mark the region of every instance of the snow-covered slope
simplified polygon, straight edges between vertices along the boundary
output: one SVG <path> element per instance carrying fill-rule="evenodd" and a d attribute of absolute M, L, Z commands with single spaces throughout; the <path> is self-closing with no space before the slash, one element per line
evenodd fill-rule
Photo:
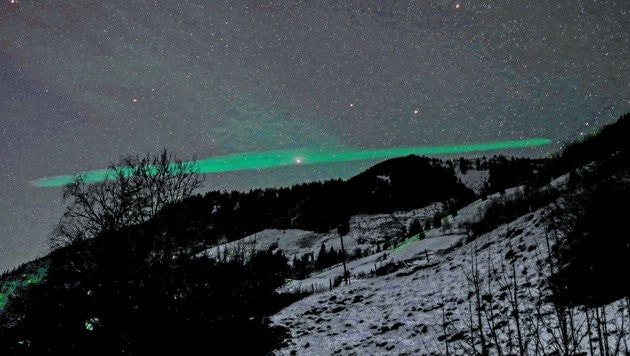
<path fill-rule="evenodd" d="M 489 174 L 489 170 L 482 170 L 470 169 L 465 172 L 467 173 L 462 173 L 459 167 L 456 171 L 456 177 L 466 186 L 472 190 L 477 194 L 481 193 L 485 183 L 488 182 Z"/>
<path fill-rule="evenodd" d="M 352 351 L 357 354 L 394 353 L 424 354 L 431 352 L 439 353 L 442 347 L 438 339 L 442 332 L 440 325 L 442 299 L 446 300 L 453 319 L 464 319 L 463 309 L 456 306 L 465 304 L 467 300 L 465 269 L 471 262 L 473 246 L 480 261 L 481 274 L 486 275 L 487 259 L 494 268 L 501 266 L 505 252 L 513 248 L 522 249 L 519 253 L 522 259 L 529 262 L 522 266 L 521 276 L 534 283 L 540 278 L 536 273 L 535 260 L 543 230 L 535 226 L 541 216 L 539 211 L 483 236 L 470 245 L 464 245 L 447 253 L 434 255 L 429 258 L 440 263 L 427 265 L 422 255 L 423 245 L 433 240 L 441 240 L 446 237 L 430 238 L 403 252 L 407 258 L 417 258 L 416 262 L 396 272 L 381 278 L 367 278 L 363 280 L 353 280 L 350 285 L 340 287 L 329 292 L 313 295 L 286 308 L 273 318 L 275 323 L 290 327 L 293 338 L 281 353 L 287 353 L 291 350 L 316 354 L 348 353 Z M 512 238 L 504 238 L 509 234 Z"/>
<path fill-rule="evenodd" d="M 295 256 L 299 257 L 307 253 L 313 253 L 315 259 L 323 243 L 327 249 L 331 247 L 338 251 L 342 249 L 339 236 L 335 231 L 323 234 L 295 229 L 282 230 L 274 229 L 266 229 L 235 241 L 221 244 L 198 254 L 198 257 L 205 256 L 213 258 L 219 254 L 227 253 L 228 256 L 242 250 L 246 254 L 256 250 L 266 250 L 272 247 L 281 249 L 286 256 L 291 257 Z M 434 214 L 442 209 L 442 203 L 434 203 L 424 208 L 407 211 L 395 212 L 391 214 L 357 215 L 350 218 L 349 225 L 349 233 L 344 238 L 344 247 L 349 253 L 357 249 L 366 250 L 373 249 L 377 244 L 382 243 L 385 239 L 400 238 L 403 229 L 408 228 L 414 219 L 423 224 L 432 218 Z"/>
<path fill-rule="evenodd" d="M 389 264 L 401 263 L 403 264 L 412 263 L 410 260 L 419 258 L 420 256 L 421 260 L 413 261 L 414 266 L 424 266 L 437 261 L 434 256 L 438 252 L 446 250 L 456 245 L 462 241 L 465 235 L 445 235 L 437 237 L 423 240 L 391 250 L 384 251 L 361 258 L 347 263 L 347 269 L 349 273 L 351 282 L 360 282 L 366 279 L 367 275 Z M 308 278 L 301 280 L 292 280 L 278 291 L 282 292 L 311 291 L 317 292 L 327 290 L 331 282 L 343 276 L 343 265 L 339 264 L 320 272 L 313 274 Z"/>
<path fill-rule="evenodd" d="M 199 254 L 198 256 L 216 257 L 219 253 L 221 256 L 226 253 L 229 255 L 238 251 L 242 251 L 248 254 L 255 250 L 266 250 L 272 247 L 281 249 L 288 257 L 297 254 L 302 254 L 318 250 L 320 244 L 328 240 L 329 236 L 313 232 L 296 229 L 281 230 L 275 229 L 267 229 L 235 241 L 221 244 L 216 247 L 207 250 Z"/>
<path fill-rule="evenodd" d="M 480 338 L 471 343 L 468 335 L 478 329 L 477 309 L 485 335 L 494 335 L 483 342 L 491 348 L 491 353 L 518 354 L 516 323 L 518 319 L 525 354 L 552 352 L 562 347 L 561 337 L 557 332 L 560 321 L 557 311 L 545 298 L 549 293 L 543 284 L 549 274 L 548 259 L 548 234 L 544 224 L 547 207 L 522 216 L 489 232 L 468 243 L 460 227 L 480 214 L 486 204 L 497 199 L 508 199 L 522 189 L 514 188 L 501 195 L 490 196 L 488 200 L 471 204 L 449 219 L 448 228 L 430 230 L 425 239 L 354 261 L 348 265 L 351 276 L 350 283 L 328 291 L 329 279 L 342 275 L 341 266 L 335 266 L 302 281 L 292 281 L 282 290 L 313 289 L 315 293 L 282 310 L 272 318 L 273 323 L 287 327 L 292 336 L 276 354 L 300 354 L 319 355 L 342 354 L 434 354 L 439 355 L 447 353 L 468 354 L 481 350 Z M 586 326 L 593 321 L 582 310 L 572 309 L 567 315 L 572 318 L 575 338 L 573 347 L 588 350 L 597 337 L 588 337 Z M 620 302 L 602 309 L 609 317 L 605 339 L 612 344 L 624 338 L 616 338 L 624 327 L 624 319 L 629 307 Z M 388 262 L 398 266 L 391 273 L 378 277 L 370 273 Z M 559 187 L 564 182 L 564 177 L 553 182 L 550 186 Z M 474 293 L 474 277 L 478 280 L 479 293 Z"/>

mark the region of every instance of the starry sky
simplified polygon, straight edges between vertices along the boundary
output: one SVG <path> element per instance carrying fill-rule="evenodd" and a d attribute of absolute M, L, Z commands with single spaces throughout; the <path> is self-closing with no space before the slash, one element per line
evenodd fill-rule
<path fill-rule="evenodd" d="M 414 146 L 476 143 L 544 137 L 553 144 L 498 153 L 533 156 L 544 155 L 630 111 L 630 1 L 488 0 L 451 1 L 299 0 L 160 1 L 138 0 L 0 0 L 0 271 L 46 253 L 48 233 L 62 212 L 59 188 L 39 188 L 30 183 L 39 178 L 103 168 L 123 155 L 154 153 L 166 146 L 183 159 L 280 150 L 369 150 Z M 207 176 L 208 189 L 244 189 L 355 175 L 375 162 L 369 160 L 218 173 Z"/>

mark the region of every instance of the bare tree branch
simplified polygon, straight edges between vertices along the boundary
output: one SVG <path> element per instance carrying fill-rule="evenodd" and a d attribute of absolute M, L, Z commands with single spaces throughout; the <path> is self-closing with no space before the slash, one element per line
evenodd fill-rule
<path fill-rule="evenodd" d="M 92 238 L 106 231 L 116 230 L 126 226 L 141 223 L 148 220 L 164 207 L 192 195 L 195 190 L 201 187 L 203 181 L 195 161 L 185 162 L 177 159 L 165 149 L 157 156 L 148 155 L 143 157 L 133 156 L 121 158 L 119 165 L 111 165 L 106 172 L 106 181 L 88 184 L 81 174 L 63 189 L 63 200 L 66 206 L 66 210 L 50 238 L 51 248 L 57 248 L 81 240 Z"/>

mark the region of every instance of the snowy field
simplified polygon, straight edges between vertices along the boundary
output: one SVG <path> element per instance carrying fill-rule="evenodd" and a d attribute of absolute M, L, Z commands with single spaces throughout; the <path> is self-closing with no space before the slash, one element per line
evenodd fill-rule
<path fill-rule="evenodd" d="M 566 309 L 560 318 L 557 309 L 544 298 L 548 295 L 544 282 L 549 273 L 545 222 L 546 207 L 529 213 L 501 226 L 469 243 L 465 243 L 466 234 L 458 234 L 461 224 L 474 218 L 488 201 L 474 203 L 460 211 L 450 222 L 450 229 L 432 229 L 424 240 L 411 242 L 402 248 L 386 251 L 351 262 L 348 266 L 351 276 L 350 283 L 328 290 L 329 279 L 342 274 L 342 266 L 335 266 L 302 281 L 291 281 L 283 290 L 314 289 L 316 293 L 293 304 L 272 317 L 273 323 L 289 328 L 291 336 L 284 348 L 277 350 L 276 354 L 299 354 L 320 355 L 343 354 L 361 355 L 404 354 L 410 355 L 427 354 L 443 355 L 447 353 L 468 354 L 481 350 L 480 339 L 470 343 L 469 330 L 479 330 L 476 310 L 483 310 L 479 315 L 491 354 L 518 354 L 515 311 L 518 311 L 523 353 L 528 354 L 546 354 L 563 348 L 562 336 L 558 331 L 561 320 L 570 320 L 573 329 L 570 349 L 573 354 L 583 350 L 598 355 L 598 339 L 613 348 L 618 347 L 620 351 L 628 341 L 619 331 L 627 327 L 628 306 L 619 301 L 586 314 L 583 310 Z M 398 263 L 399 269 L 380 277 L 369 274 L 374 268 L 389 262 Z M 598 337 L 594 317 L 607 319 L 602 337 Z M 510 199 L 520 188 L 508 189 L 503 196 L 495 195 L 488 199 Z M 566 178 L 561 178 L 550 184 L 555 187 L 562 186 Z M 477 276 L 478 294 L 471 280 Z M 482 307 L 476 308 L 477 299 Z M 591 325 L 589 335 L 586 325 Z"/>
<path fill-rule="evenodd" d="M 334 230 L 328 233 L 320 234 L 314 232 L 295 229 L 280 230 L 276 229 L 266 229 L 235 241 L 221 244 L 198 254 L 197 257 L 205 256 L 213 258 L 219 254 L 227 253 L 228 257 L 238 251 L 242 251 L 248 254 L 255 250 L 260 251 L 266 250 L 273 246 L 281 249 L 290 260 L 295 256 L 300 257 L 306 253 L 312 253 L 316 259 L 322 244 L 328 249 L 333 248 L 337 251 L 342 250 L 339 236 Z M 417 220 L 424 224 L 427 221 L 432 219 L 434 214 L 442 209 L 442 203 L 435 203 L 424 208 L 387 214 L 365 215 L 354 215 L 349 222 L 350 228 L 349 232 L 344 238 L 344 247 L 349 253 L 358 248 L 363 249 L 372 249 L 376 244 L 381 243 L 387 238 L 398 237 L 402 228 L 408 228 L 412 221 Z"/>

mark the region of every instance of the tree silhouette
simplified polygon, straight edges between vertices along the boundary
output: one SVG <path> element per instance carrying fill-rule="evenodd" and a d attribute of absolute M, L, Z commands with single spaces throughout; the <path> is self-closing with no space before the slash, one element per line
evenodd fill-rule
<path fill-rule="evenodd" d="M 132 156 L 123 158 L 118 165 L 111 164 L 105 174 L 105 180 L 101 182 L 90 182 L 84 175 L 78 175 L 71 183 L 64 187 L 63 198 L 67 208 L 51 236 L 51 247 L 57 248 L 73 242 L 92 238 L 106 231 L 113 231 L 129 225 L 141 223 L 147 220 L 167 205 L 191 196 L 194 191 L 201 186 L 202 179 L 198 172 L 198 167 L 194 161 L 186 162 L 177 159 L 164 148 L 160 155 Z"/>
<path fill-rule="evenodd" d="M 343 236 L 348 234 L 350 229 L 349 222 L 345 219 L 337 228 L 337 233 L 338 233 L 340 237 L 342 258 L 344 273 L 345 284 L 347 285 L 348 283 L 348 277 L 349 277 L 346 264 L 346 254 L 344 245 Z"/>

